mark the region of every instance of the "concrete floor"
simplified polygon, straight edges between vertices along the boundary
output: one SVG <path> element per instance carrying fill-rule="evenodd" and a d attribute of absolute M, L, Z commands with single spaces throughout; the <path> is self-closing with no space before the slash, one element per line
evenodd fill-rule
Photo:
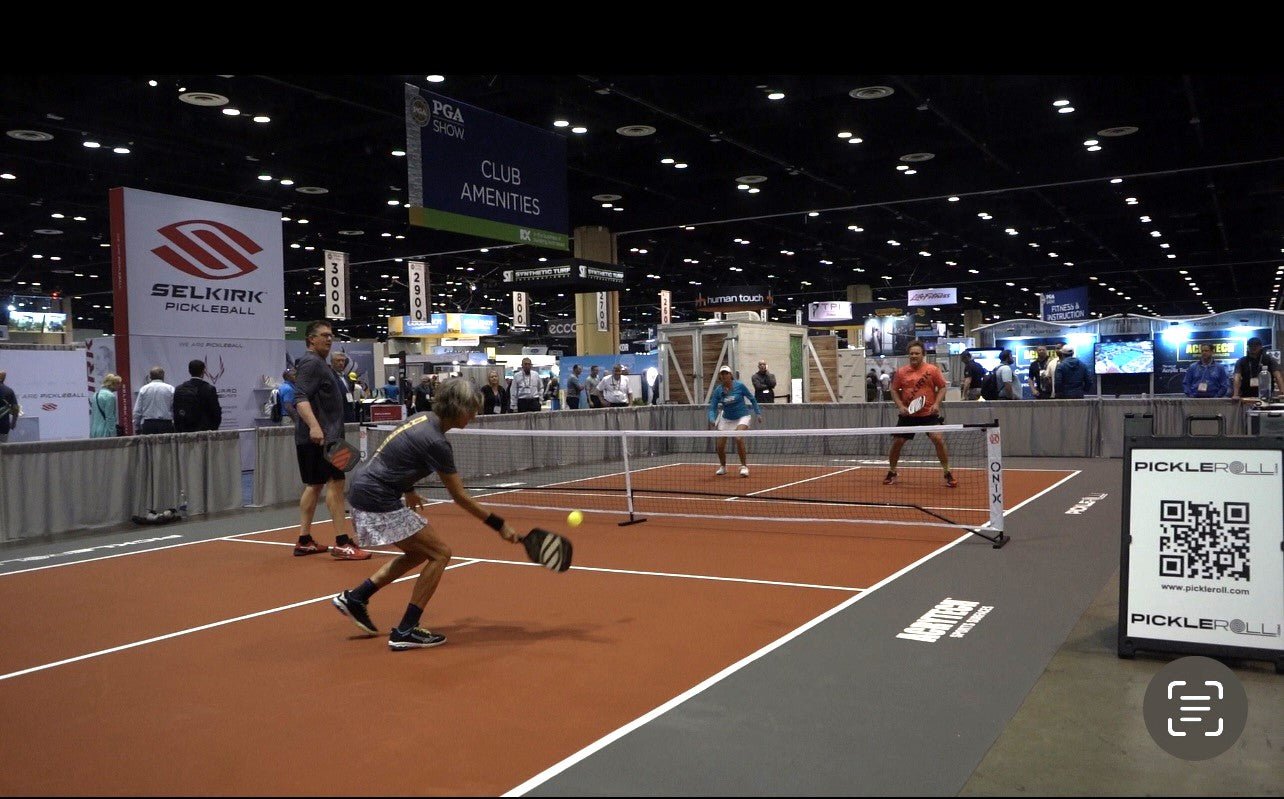
<path fill-rule="evenodd" d="M 1284 675 L 1277 675 L 1271 662 L 1222 659 L 1242 681 L 1248 697 L 1249 717 L 1239 740 L 1225 753 L 1204 761 L 1184 761 L 1163 751 L 1149 735 L 1140 709 L 1150 678 L 1180 655 L 1140 652 L 1131 660 L 1116 656 L 1120 578 L 1116 572 L 1089 607 L 1011 721 L 986 754 L 959 796 L 1284 796 Z M 995 668 L 1001 673 L 1001 658 Z"/>

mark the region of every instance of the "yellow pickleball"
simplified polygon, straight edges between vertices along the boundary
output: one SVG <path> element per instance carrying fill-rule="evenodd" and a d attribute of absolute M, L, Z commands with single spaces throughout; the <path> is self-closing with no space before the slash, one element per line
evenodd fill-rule
<path fill-rule="evenodd" d="M 569 513 L 567 517 L 567 522 L 570 527 L 578 527 L 582 522 L 584 517 L 582 512 L 576 510 Z"/>

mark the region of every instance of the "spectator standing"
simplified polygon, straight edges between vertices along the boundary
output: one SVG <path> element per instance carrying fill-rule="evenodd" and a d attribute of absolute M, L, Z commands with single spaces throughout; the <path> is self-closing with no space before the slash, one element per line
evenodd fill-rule
<path fill-rule="evenodd" d="M 331 465 L 324 455 L 324 445 L 344 437 L 342 384 L 327 360 L 334 336 L 330 323 L 324 319 L 310 322 L 305 333 L 307 352 L 295 361 L 295 443 L 300 475 L 305 487 L 300 498 L 300 534 L 294 550 L 295 557 L 328 552 L 337 560 L 366 560 L 372 555 L 359 548 L 347 533 L 344 490 L 346 477 L 344 472 Z M 319 545 L 310 533 L 313 519 L 323 489 L 336 537 L 336 545 L 332 548 Z"/>
<path fill-rule="evenodd" d="M 173 418 L 173 403 L 174 387 L 164 382 L 165 370 L 159 366 L 153 366 L 149 371 L 149 382 L 141 388 L 135 401 L 133 420 L 135 432 L 141 434 L 175 433 Z"/>
<path fill-rule="evenodd" d="M 1055 374 L 1055 383 L 1056 397 L 1064 399 L 1081 399 L 1093 389 L 1093 380 L 1086 365 L 1074 355 L 1074 349 L 1066 343 L 1060 350 L 1060 355 Z"/>
<path fill-rule="evenodd" d="M 604 403 L 601 393 L 600 384 L 603 378 L 598 365 L 591 365 L 590 372 L 587 381 L 586 389 L 587 388 L 589 404 L 591 408 L 600 408 L 604 407 Z"/>
<path fill-rule="evenodd" d="M 550 409 L 555 411 L 561 409 L 560 394 L 560 383 L 557 375 L 551 373 L 544 385 L 544 399 L 548 400 Z"/>
<path fill-rule="evenodd" d="M 892 376 L 885 368 L 878 377 L 880 392 L 880 399 L 883 401 L 892 401 L 892 396 L 891 392 L 892 388 Z"/>
<path fill-rule="evenodd" d="M 603 403 L 609 407 L 625 407 L 632 404 L 633 397 L 630 383 L 621 364 L 617 364 L 613 367 L 612 375 L 606 377 L 601 380 L 598 387 Z"/>
<path fill-rule="evenodd" d="M 189 360 L 189 379 L 175 388 L 173 398 L 173 415 L 175 432 L 218 431 L 222 420 L 222 412 L 216 388 L 204 379 L 206 375 L 206 363 L 200 359 Z"/>
<path fill-rule="evenodd" d="M 488 374 L 487 383 L 481 389 L 483 404 L 481 411 L 483 415 L 512 413 L 512 409 L 510 405 L 510 394 L 508 388 L 502 383 L 496 370 L 490 370 Z"/>
<path fill-rule="evenodd" d="M 8 441 L 9 432 L 16 426 L 20 413 L 20 408 L 14 390 L 4 383 L 8 373 L 0 369 L 0 444 Z"/>
<path fill-rule="evenodd" d="M 1047 399 L 1053 399 L 1057 397 L 1056 370 L 1060 362 L 1059 347 L 1057 348 L 1049 348 L 1047 360 L 1041 371 L 1041 393 L 1040 398 Z"/>
<path fill-rule="evenodd" d="M 118 436 L 119 421 L 117 392 L 122 384 L 122 377 L 113 373 L 109 373 L 103 377 L 100 387 L 92 399 L 91 424 L 90 438 Z"/>
<path fill-rule="evenodd" d="M 527 357 L 522 360 L 520 369 L 514 373 L 511 384 L 510 391 L 513 406 L 516 412 L 535 412 L 541 410 L 541 403 L 543 395 L 543 382 L 538 373 L 533 370 L 531 358 Z"/>
<path fill-rule="evenodd" d="M 866 376 L 866 402 L 877 402 L 879 393 L 879 376 L 876 369 L 871 368 Z"/>
<path fill-rule="evenodd" d="M 1000 355 L 1000 365 L 996 368 L 999 391 L 998 400 L 1012 400 L 1017 398 L 1016 393 L 1015 374 L 1013 366 L 1014 362 L 1014 355 L 1011 349 L 1004 349 Z"/>
<path fill-rule="evenodd" d="M 1187 397 L 1198 398 L 1214 398 L 1227 397 L 1230 390 L 1230 377 L 1224 365 L 1213 359 L 1213 344 L 1203 342 L 1200 346 L 1200 357 L 1188 367 L 1183 377 L 1183 391 Z"/>
<path fill-rule="evenodd" d="M 1273 388 L 1269 383 L 1275 383 L 1284 391 L 1284 376 L 1281 376 L 1279 364 L 1268 354 L 1264 352 L 1262 341 L 1259 337 L 1251 337 L 1246 343 L 1246 355 L 1238 359 L 1234 367 L 1232 399 L 1257 398 L 1269 399 Z M 1267 371 L 1266 380 L 1267 384 L 1262 385 L 1262 370 Z"/>
<path fill-rule="evenodd" d="M 294 382 L 295 378 L 295 371 L 291 368 L 282 372 L 282 381 L 276 389 L 281 406 L 282 421 L 288 421 L 293 424 L 297 417 L 295 402 L 296 395 Z"/>
<path fill-rule="evenodd" d="M 1035 359 L 1030 363 L 1028 375 L 1028 383 L 1033 399 L 1039 399 L 1045 397 L 1042 390 L 1043 372 L 1047 365 L 1048 353 L 1046 346 L 1036 346 Z"/>
<path fill-rule="evenodd" d="M 343 388 L 344 408 L 344 419 L 345 423 L 358 421 L 356 400 L 353 390 L 353 384 L 348 375 L 348 367 L 350 360 L 346 353 L 340 352 L 333 352 L 330 358 L 331 366 L 335 372 Z"/>
<path fill-rule="evenodd" d="M 395 376 L 389 376 L 383 391 L 385 398 L 393 402 L 399 401 L 400 393 L 398 384 Z"/>
<path fill-rule="evenodd" d="M 354 402 L 359 402 L 367 398 L 368 391 L 364 383 L 359 377 L 357 372 L 353 371 L 348 373 L 348 376 Z"/>
<path fill-rule="evenodd" d="M 758 368 L 751 378 L 755 398 L 759 404 L 767 403 L 774 403 L 774 390 L 776 386 L 776 377 L 769 371 L 766 360 L 759 360 Z"/>
<path fill-rule="evenodd" d="M 566 388 L 566 404 L 568 409 L 579 409 L 584 384 L 581 377 L 582 367 L 578 364 L 574 364 L 567 379 Z"/>
<path fill-rule="evenodd" d="M 964 400 L 974 401 L 980 398 L 981 391 L 981 385 L 986 375 L 986 370 L 975 359 L 970 351 L 964 351 L 960 356 L 963 375 L 961 386 L 961 395 Z"/>
<path fill-rule="evenodd" d="M 431 411 L 432 390 L 431 377 L 428 373 L 421 376 L 420 382 L 415 388 L 413 394 L 413 407 L 415 412 Z"/>

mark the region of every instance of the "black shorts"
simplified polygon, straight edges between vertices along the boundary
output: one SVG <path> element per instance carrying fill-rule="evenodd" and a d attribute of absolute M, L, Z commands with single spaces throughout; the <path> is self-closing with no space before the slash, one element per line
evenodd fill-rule
<path fill-rule="evenodd" d="M 902 415 L 898 417 L 897 426 L 919 426 L 938 425 L 943 424 L 943 420 L 939 414 L 934 414 L 929 416 L 921 417 Z M 893 437 L 905 440 L 913 439 L 916 435 L 915 433 L 893 434 Z"/>
<path fill-rule="evenodd" d="M 516 408 L 517 412 L 537 412 L 541 410 L 541 401 L 536 398 L 518 398 L 516 402 Z"/>
<path fill-rule="evenodd" d="M 332 465 L 325 459 L 322 445 L 310 443 L 304 444 L 296 444 L 297 459 L 300 473 L 303 483 L 308 486 L 323 485 L 333 480 L 344 481 L 346 477 L 345 473 Z"/>

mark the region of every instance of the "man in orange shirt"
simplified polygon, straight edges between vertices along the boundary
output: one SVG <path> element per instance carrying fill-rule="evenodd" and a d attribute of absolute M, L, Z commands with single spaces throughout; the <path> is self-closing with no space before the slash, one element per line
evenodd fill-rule
<path fill-rule="evenodd" d="M 899 414 L 897 426 L 923 426 L 943 424 L 939 410 L 947 391 L 947 383 L 937 366 L 925 362 L 925 349 L 922 341 L 915 339 L 909 343 L 907 350 L 909 365 L 898 368 L 891 382 L 891 395 Z M 904 443 L 914 437 L 915 433 L 894 434 L 889 456 L 889 469 L 883 485 L 894 485 L 898 479 L 896 468 Z M 948 450 L 941 432 L 927 432 L 926 434 L 933 444 L 944 472 L 944 479 L 948 487 L 957 487 L 957 482 L 950 471 Z"/>

